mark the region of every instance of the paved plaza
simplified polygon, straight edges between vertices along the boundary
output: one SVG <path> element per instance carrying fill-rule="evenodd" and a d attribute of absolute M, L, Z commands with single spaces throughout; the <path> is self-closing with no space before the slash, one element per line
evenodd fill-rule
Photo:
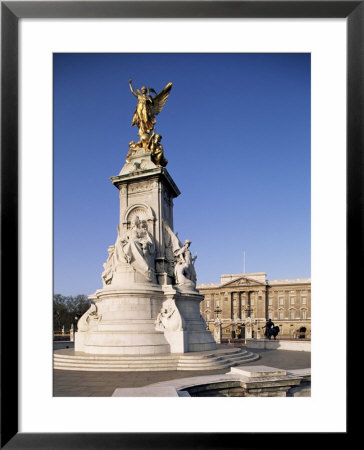
<path fill-rule="evenodd" d="M 107 397 L 111 396 L 116 388 L 129 388 L 140 387 L 163 381 L 208 375 L 223 374 L 227 373 L 228 369 L 219 369 L 221 370 L 201 371 L 146 371 L 126 372 L 78 371 L 54 370 L 53 386 L 54 390 L 53 395 L 59 397 L 78 397 L 82 396 L 95 397 Z M 260 359 L 244 366 L 255 365 L 263 365 L 287 370 L 292 369 L 302 369 L 311 367 L 311 352 L 302 352 L 275 350 L 248 349 L 260 355 Z M 72 343 L 58 343 L 54 345 L 54 349 L 63 348 L 67 346 L 71 347 Z"/>

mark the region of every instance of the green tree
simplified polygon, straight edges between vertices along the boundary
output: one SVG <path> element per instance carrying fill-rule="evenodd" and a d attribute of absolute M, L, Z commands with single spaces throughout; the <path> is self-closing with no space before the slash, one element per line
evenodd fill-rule
<path fill-rule="evenodd" d="M 60 294 L 55 294 L 53 298 L 53 326 L 54 332 L 60 331 L 64 325 L 65 330 L 69 330 L 72 324 L 82 316 L 89 308 L 91 303 L 88 299 L 86 295 L 68 296 L 64 296 Z"/>

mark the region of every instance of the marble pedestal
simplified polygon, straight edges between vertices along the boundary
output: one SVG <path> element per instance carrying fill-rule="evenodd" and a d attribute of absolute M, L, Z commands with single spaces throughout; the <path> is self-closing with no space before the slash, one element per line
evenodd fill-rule
<path fill-rule="evenodd" d="M 170 353 L 200 352 L 202 351 L 213 350 L 217 348 L 216 343 L 211 334 L 206 328 L 206 323 L 200 313 L 200 302 L 205 298 L 196 291 L 184 292 L 169 286 L 164 286 L 165 300 L 161 308 L 168 306 L 172 312 L 170 320 L 166 320 L 159 329 L 163 330 L 165 336 L 170 345 Z M 174 317 L 178 315 L 178 320 Z"/>
<path fill-rule="evenodd" d="M 77 332 L 75 336 L 75 350 L 86 353 L 116 355 L 137 354 L 144 355 L 170 353 L 170 346 L 162 331 L 155 331 L 155 319 L 160 309 L 163 299 L 163 292 L 160 286 L 140 285 L 128 288 L 118 289 L 103 289 L 98 291 L 91 297 L 97 308 L 97 315 L 89 321 L 89 329 L 82 332 Z"/>
<path fill-rule="evenodd" d="M 88 321 L 88 329 L 75 333 L 75 351 L 99 355 L 133 355 L 137 354 L 144 355 L 175 353 L 198 352 L 217 349 L 216 343 L 210 332 L 206 330 L 206 324 L 201 315 L 199 306 L 204 297 L 197 293 L 181 293 L 169 286 L 157 286 L 140 285 L 138 290 L 135 286 L 129 289 L 118 290 L 108 289 L 99 290 L 91 297 L 97 308 L 97 314 Z M 175 306 L 174 317 L 179 316 L 179 323 L 177 327 L 167 325 L 158 329 L 156 325 L 157 317 L 165 301 L 172 302 Z"/>

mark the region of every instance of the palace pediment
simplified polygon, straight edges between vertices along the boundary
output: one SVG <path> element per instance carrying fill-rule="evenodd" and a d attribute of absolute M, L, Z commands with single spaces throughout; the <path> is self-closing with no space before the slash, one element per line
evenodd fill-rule
<path fill-rule="evenodd" d="M 221 285 L 220 287 L 227 287 L 231 288 L 238 287 L 251 287 L 258 286 L 256 287 L 266 286 L 266 284 L 250 278 L 246 277 L 240 277 L 240 278 L 233 280 Z"/>

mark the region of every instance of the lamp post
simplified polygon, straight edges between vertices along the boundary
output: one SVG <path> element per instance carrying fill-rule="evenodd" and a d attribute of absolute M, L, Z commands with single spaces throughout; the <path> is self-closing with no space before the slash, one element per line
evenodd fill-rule
<path fill-rule="evenodd" d="M 214 311 L 216 319 L 218 319 L 218 314 L 222 312 L 222 310 L 217 306 L 215 310 Z"/>

